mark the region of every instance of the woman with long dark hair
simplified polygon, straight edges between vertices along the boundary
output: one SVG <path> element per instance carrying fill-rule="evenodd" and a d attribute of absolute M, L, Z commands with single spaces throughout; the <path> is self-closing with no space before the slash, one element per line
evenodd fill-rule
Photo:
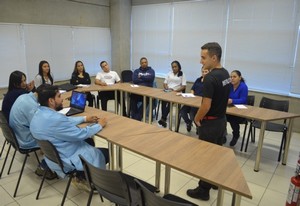
<path fill-rule="evenodd" d="M 54 81 L 53 74 L 51 73 L 50 66 L 48 62 L 44 60 L 41 60 L 39 64 L 39 70 L 34 80 L 36 89 L 39 85 L 46 84 L 53 85 Z"/>
<path fill-rule="evenodd" d="M 34 81 L 32 81 L 28 84 L 26 84 L 26 76 L 23 72 L 19 71 L 16 70 L 10 74 L 9 80 L 8 91 L 5 95 L 2 104 L 2 110 L 5 116 L 9 123 L 9 116 L 11 108 L 16 99 L 21 95 L 29 92 L 33 90 L 34 88 Z"/>
<path fill-rule="evenodd" d="M 91 84 L 91 80 L 89 75 L 85 70 L 85 69 L 84 65 L 82 61 L 76 61 L 75 64 L 74 68 L 70 81 L 71 84 L 76 85 L 81 84 L 85 85 L 89 85 Z M 88 106 L 93 107 L 93 97 L 91 93 L 86 91 L 87 95 Z"/>

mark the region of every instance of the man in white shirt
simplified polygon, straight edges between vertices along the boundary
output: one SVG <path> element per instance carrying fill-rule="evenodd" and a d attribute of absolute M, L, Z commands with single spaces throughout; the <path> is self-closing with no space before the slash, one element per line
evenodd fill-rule
<path fill-rule="evenodd" d="M 114 71 L 111 71 L 107 62 L 106 61 L 102 61 L 100 64 L 100 66 L 102 69 L 102 71 L 97 74 L 95 80 L 95 84 L 103 86 L 114 85 L 112 84 L 118 83 L 120 82 L 120 78 L 118 74 Z M 99 101 L 100 99 L 101 101 L 101 108 L 102 110 L 107 111 L 107 101 L 110 100 L 115 99 L 115 92 L 113 91 L 100 91 L 102 92 L 98 92 Z M 126 116 L 126 111 L 125 102 L 123 99 L 123 116 Z M 120 94 L 118 91 L 118 104 L 120 104 Z"/>

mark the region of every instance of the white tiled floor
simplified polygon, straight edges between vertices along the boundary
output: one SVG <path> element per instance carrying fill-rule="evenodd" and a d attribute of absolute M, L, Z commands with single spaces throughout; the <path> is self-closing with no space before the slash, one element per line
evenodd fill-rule
<path fill-rule="evenodd" d="M 239 152 L 242 137 L 234 148 L 233 148 L 253 196 L 253 200 L 242 198 L 242 206 L 281 206 L 285 204 L 289 184 L 291 176 L 293 176 L 300 149 L 300 133 L 293 133 L 288 159 L 287 165 L 284 166 L 277 162 L 278 151 L 281 137 L 279 133 L 266 132 L 265 137 L 261 163 L 259 172 L 253 172 L 257 143 L 249 143 L 248 153 Z M 11 174 L 7 175 L 7 165 L 0 181 L 0 205 L 28 205 L 32 206 L 37 205 L 59 205 L 66 185 L 66 180 L 57 180 L 47 181 L 41 193 L 39 201 L 35 199 L 41 178 L 34 174 L 37 164 L 34 156 L 30 156 L 25 168 L 24 174 L 22 178 L 16 198 L 12 197 L 23 159 L 21 155 L 18 154 L 12 168 Z M 154 184 L 155 164 L 153 161 L 145 158 L 129 151 L 124 150 L 123 159 L 124 157 L 124 171 L 140 178 Z M 171 192 L 196 203 L 203 206 L 216 205 L 217 191 L 211 190 L 211 199 L 206 202 L 186 197 L 186 190 L 197 186 L 197 179 L 172 169 L 171 180 Z M 70 186 L 70 190 L 65 205 L 86 205 L 88 196 L 86 192 L 80 191 Z M 98 195 L 94 195 L 92 201 L 92 205 L 113 205 L 109 201 L 101 202 Z M 224 205 L 230 205 L 232 193 L 225 191 L 225 196 Z M 189 133 L 186 132 L 183 121 L 180 132 L 196 137 L 195 128 Z M 106 146 L 107 144 L 104 140 L 97 138 L 96 142 L 97 146 Z M 2 133 L 0 131 L 0 144 L 2 148 L 4 140 Z M 6 150 L 0 160 L 2 166 Z M 230 126 L 228 126 L 228 133 L 231 134 Z M 113 108 L 112 101 L 110 101 L 110 108 Z M 226 147 L 231 138 L 229 135 Z M 260 134 L 257 130 L 256 135 Z M 244 131 L 242 126 L 241 131 Z M 163 176 L 161 182 L 163 183 Z M 161 190 L 163 192 L 163 185 Z"/>

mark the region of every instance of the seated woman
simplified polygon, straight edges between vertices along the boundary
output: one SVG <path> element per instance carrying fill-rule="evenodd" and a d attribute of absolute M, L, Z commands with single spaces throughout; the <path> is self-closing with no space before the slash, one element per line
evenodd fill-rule
<path fill-rule="evenodd" d="M 228 101 L 228 105 L 235 104 L 247 104 L 248 90 L 248 88 L 243 77 L 242 76 L 240 71 L 239 70 L 235 70 L 231 72 L 231 84 L 229 97 Z M 230 141 L 230 146 L 234 146 L 237 142 L 240 135 L 240 128 L 239 124 L 244 122 L 246 120 L 243 118 L 230 115 L 226 115 L 227 119 L 227 120 L 230 124 L 232 128 L 232 132 L 233 136 L 231 142 Z"/>
<path fill-rule="evenodd" d="M 165 91 L 181 92 L 185 90 L 186 86 L 186 80 L 185 76 L 181 70 L 181 66 L 179 62 L 178 61 L 174 61 L 171 63 L 172 69 L 172 71 L 168 73 L 167 77 L 165 79 L 164 83 L 164 87 Z M 158 122 L 159 125 L 163 127 L 167 127 L 167 122 L 166 124 L 167 117 L 169 113 L 170 109 L 170 103 L 165 101 L 162 101 L 162 116 L 160 120 Z"/>
<path fill-rule="evenodd" d="M 26 76 L 23 72 L 19 71 L 15 71 L 10 74 L 9 81 L 8 91 L 5 95 L 2 104 L 2 110 L 8 122 L 9 122 L 9 117 L 11 109 L 15 101 L 19 96 L 23 94 L 28 93 L 34 89 L 34 81 L 32 81 L 28 84 L 26 84 Z"/>
<path fill-rule="evenodd" d="M 186 128 L 189 133 L 191 130 L 192 124 L 194 120 L 194 118 L 199 108 L 195 107 L 185 106 L 183 106 L 180 111 L 180 114 L 181 116 L 184 120 L 186 124 Z M 202 76 L 196 79 L 191 89 L 191 93 L 197 96 L 202 96 L 203 94 L 203 82 L 205 75 L 209 72 L 206 68 L 205 70 L 202 66 L 201 74 L 202 72 Z"/>
<path fill-rule="evenodd" d="M 51 73 L 50 66 L 48 62 L 44 60 L 41 60 L 39 64 L 39 71 L 34 80 L 35 86 L 36 88 L 43 84 L 46 84 L 53 85 L 54 81 L 53 74 Z"/>
<path fill-rule="evenodd" d="M 85 70 L 85 69 L 84 65 L 82 61 L 76 61 L 72 75 L 71 80 L 70 78 L 70 83 L 74 85 L 83 84 L 87 85 L 91 84 L 91 80 L 89 75 Z M 87 96 L 88 106 L 93 107 L 93 97 L 91 93 L 90 92 L 86 92 Z"/>

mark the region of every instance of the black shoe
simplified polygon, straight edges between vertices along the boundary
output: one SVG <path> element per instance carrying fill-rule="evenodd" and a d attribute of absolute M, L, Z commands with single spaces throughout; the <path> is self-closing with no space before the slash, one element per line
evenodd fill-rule
<path fill-rule="evenodd" d="M 163 120 L 162 119 L 158 121 L 158 124 L 163 127 L 166 128 L 167 127 L 167 123 Z"/>
<path fill-rule="evenodd" d="M 235 146 L 238 140 L 238 138 L 232 138 L 231 143 L 230 141 L 230 146 Z"/>
<path fill-rule="evenodd" d="M 54 180 L 52 179 L 58 178 L 56 173 L 51 171 L 52 170 L 48 170 L 46 174 L 45 178 L 49 180 Z M 44 168 L 43 168 L 39 166 L 36 170 L 35 173 L 35 174 L 39 176 L 43 176 L 44 174 L 44 170 L 45 172 Z"/>
<path fill-rule="evenodd" d="M 218 190 L 218 186 L 212 185 L 212 189 L 214 190 Z"/>
<path fill-rule="evenodd" d="M 187 123 L 186 126 L 187 131 L 190 132 L 191 130 L 192 124 L 191 123 Z"/>
<path fill-rule="evenodd" d="M 187 195 L 190 197 L 200 199 L 206 201 L 210 199 L 209 192 L 209 190 L 205 190 L 199 187 L 198 187 L 194 189 L 191 189 L 187 190 Z"/>

